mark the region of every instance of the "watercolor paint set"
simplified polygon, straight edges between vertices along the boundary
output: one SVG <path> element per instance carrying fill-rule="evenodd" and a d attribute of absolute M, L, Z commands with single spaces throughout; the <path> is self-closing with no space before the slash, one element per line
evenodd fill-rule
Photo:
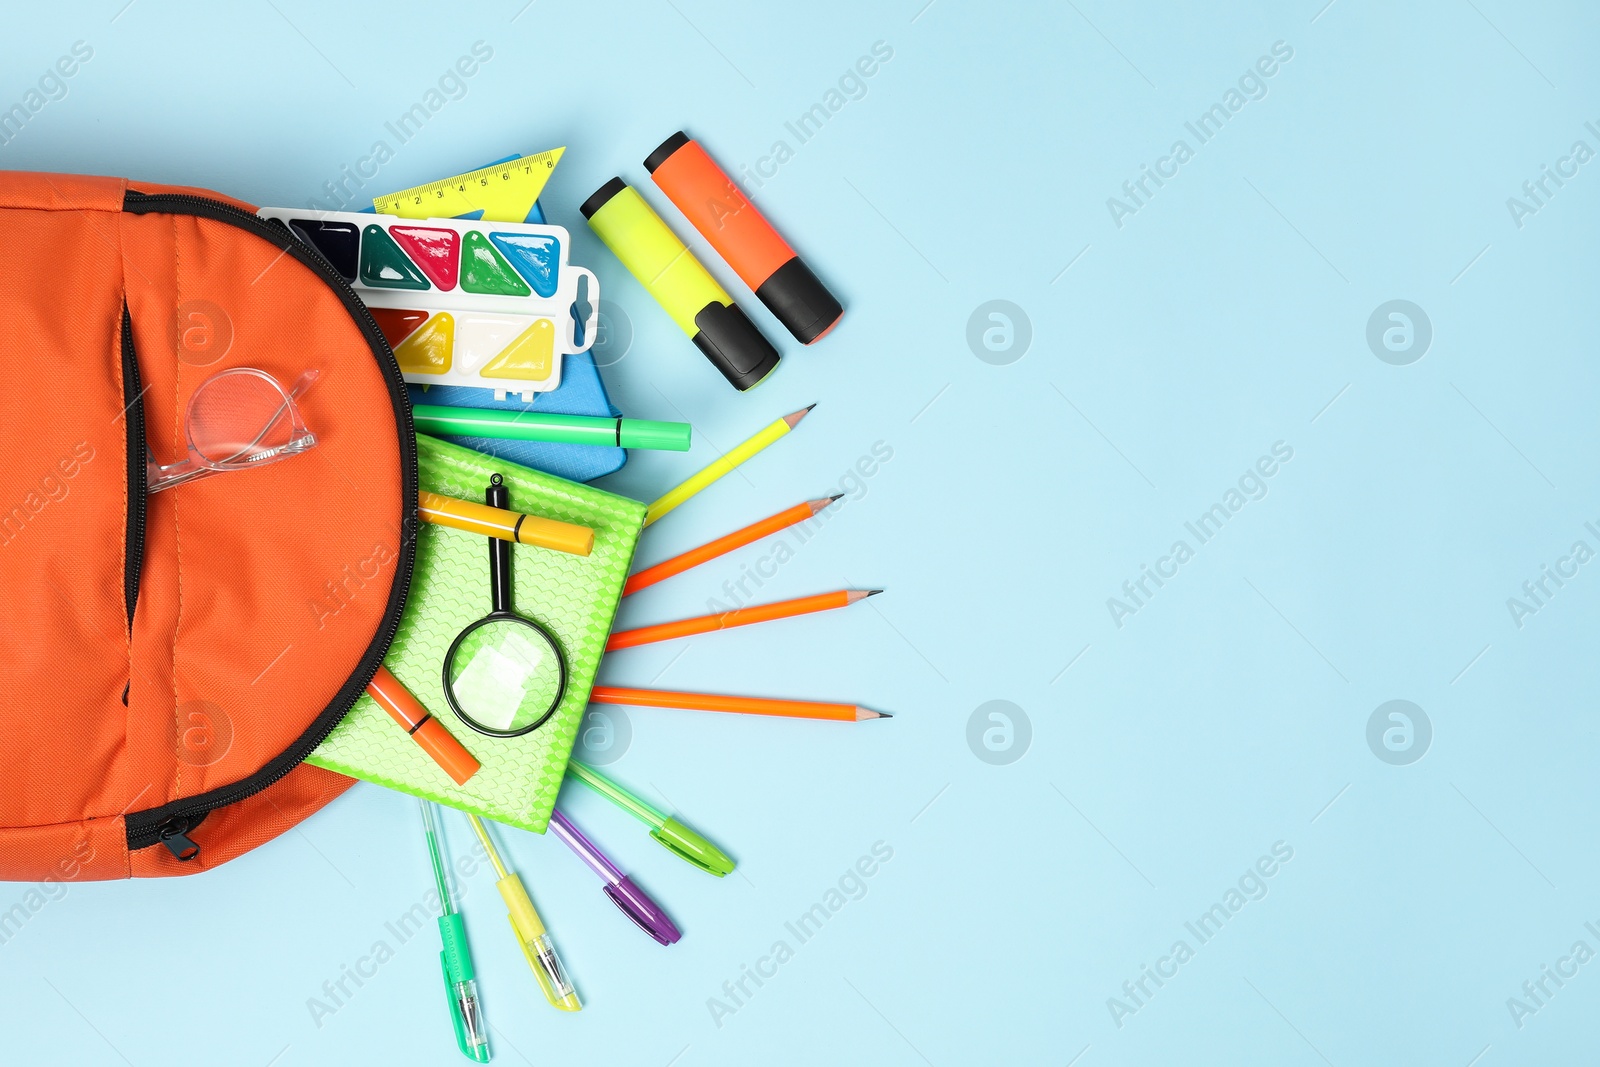
<path fill-rule="evenodd" d="M 408 383 L 491 388 L 497 400 L 518 393 L 525 402 L 560 385 L 562 357 L 582 350 L 598 325 L 599 286 L 593 272 L 567 263 L 570 235 L 560 226 L 432 218 L 419 220 L 362 212 L 333 212 L 271 207 L 259 209 L 259 217 L 283 223 L 295 237 L 315 249 L 356 290 L 389 342 Z M 579 306 L 584 309 L 581 331 L 576 318 Z"/>

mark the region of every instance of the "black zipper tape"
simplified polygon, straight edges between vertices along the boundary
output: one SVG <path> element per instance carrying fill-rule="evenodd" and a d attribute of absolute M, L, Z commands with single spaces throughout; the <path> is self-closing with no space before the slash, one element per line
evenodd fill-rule
<path fill-rule="evenodd" d="M 121 319 L 121 350 L 124 409 L 127 446 L 127 487 L 128 499 L 126 525 L 124 586 L 126 609 L 130 630 L 135 615 L 143 566 L 147 510 L 146 428 L 142 386 L 135 349 L 130 315 L 125 301 Z"/>
<path fill-rule="evenodd" d="M 247 211 L 212 198 L 186 194 L 143 193 L 131 189 L 126 192 L 122 210 L 135 214 L 170 213 L 194 216 L 232 225 L 256 236 L 288 254 L 321 278 L 338 296 L 361 329 L 384 375 L 397 423 L 402 460 L 402 508 L 400 551 L 393 585 L 380 628 L 353 673 L 308 729 L 288 748 L 254 774 L 226 786 L 124 817 L 130 851 L 165 843 L 181 861 L 195 858 L 200 850 L 186 835 L 211 811 L 247 799 L 284 778 L 316 748 L 342 720 L 370 682 L 395 636 L 410 586 L 415 560 L 416 519 L 414 508 L 403 502 L 415 502 L 418 487 L 417 450 L 409 400 L 396 359 L 369 311 L 346 280 L 282 226 L 272 224 Z"/>

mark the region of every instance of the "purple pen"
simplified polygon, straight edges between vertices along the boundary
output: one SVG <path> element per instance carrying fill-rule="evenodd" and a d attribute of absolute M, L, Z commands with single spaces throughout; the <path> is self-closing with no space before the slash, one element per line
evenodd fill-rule
<path fill-rule="evenodd" d="M 623 913 L 661 945 L 677 943 L 681 935 L 669 916 L 582 833 L 576 825 L 559 810 L 554 810 L 550 819 L 550 828 L 566 844 L 605 882 L 604 891 Z"/>

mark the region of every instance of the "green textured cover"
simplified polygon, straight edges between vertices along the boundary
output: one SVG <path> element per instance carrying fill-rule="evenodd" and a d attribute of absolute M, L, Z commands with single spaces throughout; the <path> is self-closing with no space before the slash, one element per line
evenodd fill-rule
<path fill-rule="evenodd" d="M 643 521 L 646 505 L 418 434 L 420 486 L 426 490 L 481 502 L 491 473 L 503 474 L 513 510 L 590 526 L 596 531 L 592 555 L 583 557 L 525 545 L 513 545 L 513 604 L 517 612 L 544 624 L 557 639 L 568 661 L 569 681 L 563 700 L 549 720 L 530 734 L 510 739 L 486 737 L 470 729 L 452 713 L 442 693 L 442 662 L 458 631 L 490 611 L 487 538 L 459 530 L 420 523 L 414 576 L 408 602 L 384 664 L 483 765 L 467 785 L 458 787 L 368 695 L 362 695 L 344 721 L 307 759 L 312 764 L 534 832 L 545 831 L 605 645 Z"/>

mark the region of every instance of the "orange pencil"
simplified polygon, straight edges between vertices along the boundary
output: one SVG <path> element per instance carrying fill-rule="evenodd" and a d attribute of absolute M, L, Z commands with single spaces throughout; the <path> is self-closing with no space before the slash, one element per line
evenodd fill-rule
<path fill-rule="evenodd" d="M 845 607 L 881 591 L 842 590 L 835 592 L 777 602 L 613 633 L 607 642 L 606 650 L 610 651 L 746 625 L 795 616 L 808 613 Z"/>
<path fill-rule="evenodd" d="M 843 495 L 837 494 L 830 497 L 807 501 L 638 572 L 627 580 L 622 595 L 626 596 L 798 523 L 811 518 Z"/>
<path fill-rule="evenodd" d="M 591 691 L 590 704 L 599 704 L 668 708 L 847 721 L 893 717 L 889 714 L 855 705 L 838 703 L 746 697 L 699 693 L 596 686 Z"/>

